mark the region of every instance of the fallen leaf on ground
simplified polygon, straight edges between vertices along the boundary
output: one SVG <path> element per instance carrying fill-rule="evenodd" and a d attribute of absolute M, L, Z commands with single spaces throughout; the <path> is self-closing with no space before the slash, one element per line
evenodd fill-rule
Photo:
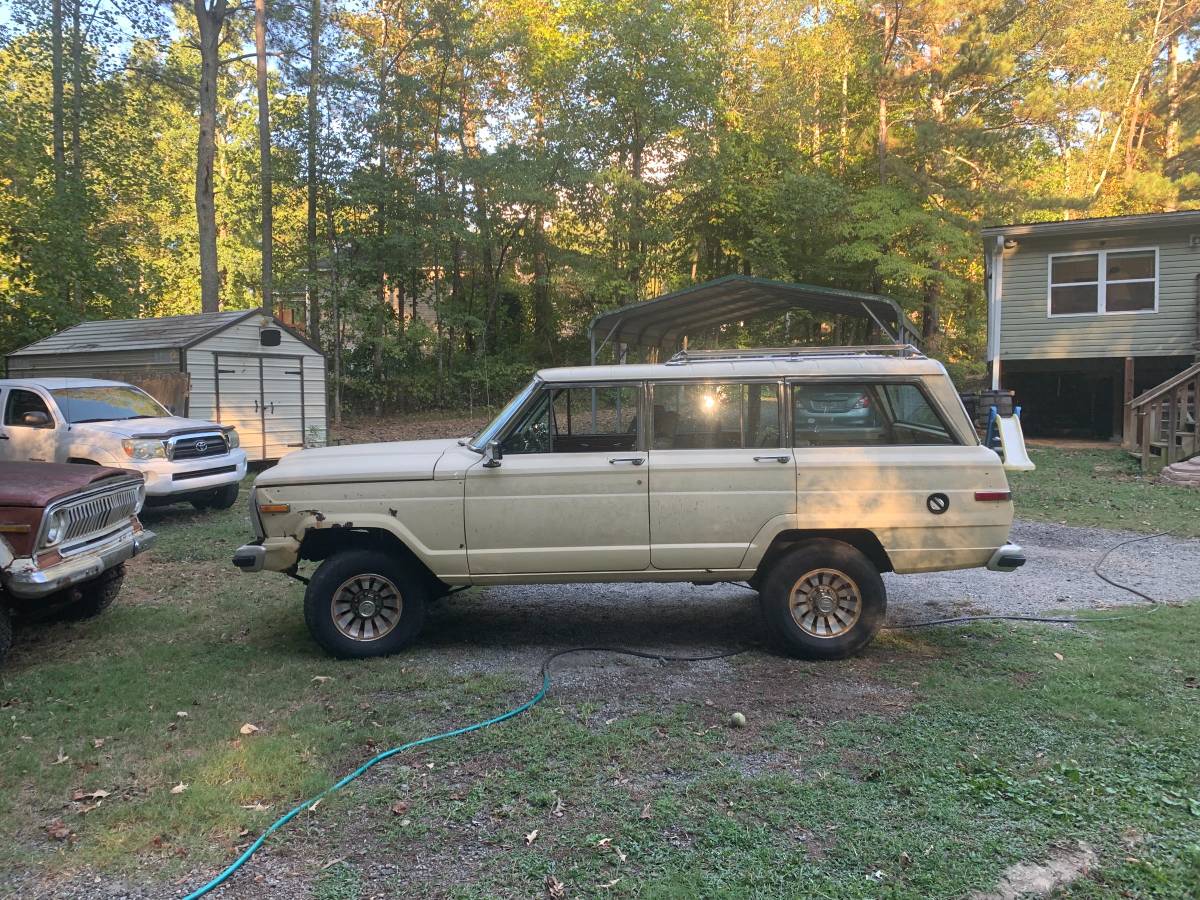
<path fill-rule="evenodd" d="M 545 879 L 545 885 L 548 896 L 554 900 L 563 900 L 566 896 L 566 889 L 564 884 L 553 875 L 548 874 Z"/>
<path fill-rule="evenodd" d="M 60 819 L 56 819 L 47 826 L 46 830 L 49 837 L 58 841 L 64 841 L 71 837 L 72 833 L 69 827 Z"/>
<path fill-rule="evenodd" d="M 176 711 L 176 717 L 181 719 L 189 717 L 189 713 L 185 711 Z"/>
<path fill-rule="evenodd" d="M 557 797 L 552 812 L 555 817 L 563 817 L 565 810 L 565 805 L 561 797 Z"/>
<path fill-rule="evenodd" d="M 70 757 L 64 754 L 62 748 L 59 749 L 57 756 L 51 765 L 57 765 L 62 764 L 68 761 Z"/>
<path fill-rule="evenodd" d="M 538 829 L 535 829 L 525 835 L 525 842 L 527 846 L 531 846 L 538 836 Z"/>
<path fill-rule="evenodd" d="M 240 734 L 245 735 L 251 735 L 261 730 L 256 726 L 250 723 L 245 723 L 239 730 Z"/>
<path fill-rule="evenodd" d="M 319 684 L 322 684 L 331 680 L 332 680 L 332 676 L 326 676 L 316 675 L 318 676 L 313 676 L 312 681 Z"/>
<path fill-rule="evenodd" d="M 650 819 L 652 815 L 651 810 L 651 803 L 647 802 L 642 809 L 639 816 L 640 819 L 646 820 Z"/>
<path fill-rule="evenodd" d="M 105 742 L 104 738 L 94 738 L 92 744 L 94 749 L 100 749 L 104 746 Z"/>
<path fill-rule="evenodd" d="M 608 889 L 613 887 L 621 881 L 621 877 L 611 879 L 611 881 L 596 886 L 601 889 Z"/>
<path fill-rule="evenodd" d="M 270 805 L 264 804 L 260 801 L 256 801 L 254 804 L 244 805 L 241 808 L 253 811 L 265 811 L 270 809 Z"/>
<path fill-rule="evenodd" d="M 102 799 L 111 795 L 108 791 L 101 789 L 94 790 L 96 791 L 87 792 L 80 790 L 75 791 L 72 795 L 72 801 L 93 800 Z"/>
<path fill-rule="evenodd" d="M 309 806 L 307 811 L 311 812 L 315 811 L 321 802 L 321 799 L 318 799 Z"/>
<path fill-rule="evenodd" d="M 188 784 L 180 782 L 176 785 L 170 789 L 170 793 L 176 795 L 181 794 L 188 789 Z"/>
<path fill-rule="evenodd" d="M 405 801 L 399 801 L 399 800 L 392 804 L 391 809 L 392 813 L 396 815 L 403 815 L 408 809 L 408 803 Z"/>

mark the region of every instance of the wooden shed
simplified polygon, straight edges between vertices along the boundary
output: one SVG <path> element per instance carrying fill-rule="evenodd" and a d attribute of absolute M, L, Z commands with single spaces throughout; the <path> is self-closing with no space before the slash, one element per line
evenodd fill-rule
<path fill-rule="evenodd" d="M 9 354 L 6 365 L 9 377 L 73 376 L 111 379 L 139 385 L 176 414 L 235 426 L 241 436 L 241 443 L 251 461 L 276 459 L 296 448 L 326 444 L 326 369 L 324 355 L 304 337 L 261 311 L 249 310 L 147 319 L 89 321 L 81 323 Z"/>

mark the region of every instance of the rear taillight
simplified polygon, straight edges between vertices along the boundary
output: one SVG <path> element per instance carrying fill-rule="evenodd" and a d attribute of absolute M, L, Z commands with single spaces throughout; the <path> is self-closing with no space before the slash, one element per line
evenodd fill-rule
<path fill-rule="evenodd" d="M 974 497 L 976 501 L 987 502 L 999 502 L 1011 500 L 1011 491 L 1001 491 L 995 490 L 993 491 L 976 491 Z"/>
<path fill-rule="evenodd" d="M 868 395 L 862 394 L 854 404 L 852 408 L 857 409 L 864 409 L 869 408 L 870 404 Z"/>

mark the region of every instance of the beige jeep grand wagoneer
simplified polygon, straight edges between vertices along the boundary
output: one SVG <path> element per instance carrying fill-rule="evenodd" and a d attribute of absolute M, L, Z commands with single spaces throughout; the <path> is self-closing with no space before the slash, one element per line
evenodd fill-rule
<path fill-rule="evenodd" d="M 366 657 L 396 652 L 416 639 L 429 601 L 453 586 L 584 581 L 700 582 L 745 581 L 758 591 L 768 631 L 785 651 L 809 657 L 838 659 L 869 643 L 885 619 L 886 595 L 880 572 L 908 573 L 971 567 L 1013 570 L 1025 561 L 1021 548 L 1007 543 L 1013 511 L 1002 459 L 982 445 L 944 368 L 908 347 L 681 354 L 665 364 L 544 369 L 481 431 L 472 438 L 329 447 L 295 452 L 258 477 L 251 499 L 256 541 L 238 549 L 233 562 L 244 571 L 274 570 L 295 574 L 302 561 L 319 562 L 305 595 L 305 619 L 315 640 L 338 657 Z"/>

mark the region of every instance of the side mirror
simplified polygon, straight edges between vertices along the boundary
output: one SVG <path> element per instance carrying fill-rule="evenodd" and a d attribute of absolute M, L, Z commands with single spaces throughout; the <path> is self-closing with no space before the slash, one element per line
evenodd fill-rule
<path fill-rule="evenodd" d="M 52 423 L 50 417 L 46 412 L 40 411 L 31 411 L 23 414 L 21 418 L 21 424 L 28 427 L 49 427 Z"/>
<path fill-rule="evenodd" d="M 488 468 L 500 467 L 503 453 L 499 440 L 491 440 L 485 445 L 483 455 L 483 467 Z"/>

